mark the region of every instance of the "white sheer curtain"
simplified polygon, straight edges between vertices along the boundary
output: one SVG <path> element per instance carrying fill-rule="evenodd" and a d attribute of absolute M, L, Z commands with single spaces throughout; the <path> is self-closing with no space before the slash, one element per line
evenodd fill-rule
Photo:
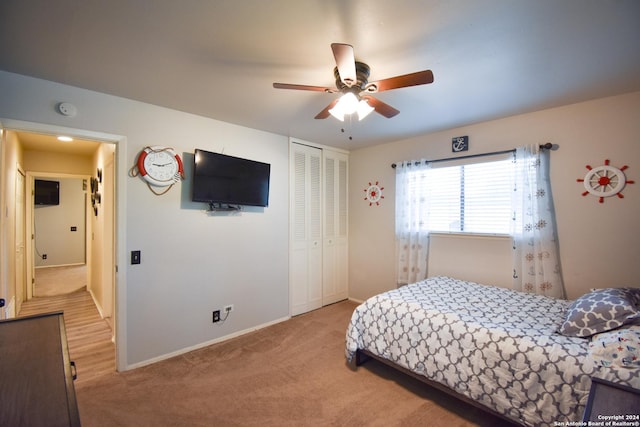
<path fill-rule="evenodd" d="M 565 294 L 561 273 L 554 213 L 549 176 L 549 150 L 541 150 L 538 146 L 518 147 L 515 152 L 515 182 L 512 202 L 514 214 L 512 224 L 514 270 L 513 275 L 513 287 L 517 290 L 560 298 L 564 298 Z"/>
<path fill-rule="evenodd" d="M 425 225 L 426 221 L 429 185 L 426 171 L 430 168 L 426 162 L 417 162 L 408 161 L 397 164 L 396 169 L 396 244 L 397 268 L 397 286 L 416 282 L 427 277 L 428 248 L 429 244 L 429 234 Z"/>

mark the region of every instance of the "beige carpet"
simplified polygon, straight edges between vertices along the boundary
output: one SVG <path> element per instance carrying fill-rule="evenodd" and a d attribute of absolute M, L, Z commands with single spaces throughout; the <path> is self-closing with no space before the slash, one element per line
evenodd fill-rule
<path fill-rule="evenodd" d="M 346 326 L 356 304 L 342 302 L 237 338 L 132 371 L 107 375 L 75 385 L 82 426 L 458 426 L 505 426 L 509 424 L 424 385 L 375 361 L 370 361 L 353 372 L 346 366 L 344 352 Z"/>
<path fill-rule="evenodd" d="M 35 268 L 35 277 L 34 296 L 39 297 L 45 297 L 61 295 L 71 293 L 84 288 L 87 284 L 87 269 L 86 265 L 79 265 L 75 266 L 47 267 Z"/>

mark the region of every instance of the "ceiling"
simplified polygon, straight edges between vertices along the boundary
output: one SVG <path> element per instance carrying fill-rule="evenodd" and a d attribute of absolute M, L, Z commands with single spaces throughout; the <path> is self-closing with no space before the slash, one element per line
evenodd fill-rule
<path fill-rule="evenodd" d="M 181 0 L 1 0 L 0 5 L 0 69 L 145 102 L 253 128 L 328 145 L 353 149 L 522 113 L 640 90 L 640 0 L 344 0 Z M 356 59 L 371 66 L 370 82 L 430 68 L 436 77 L 433 84 L 380 92 L 374 96 L 401 111 L 391 120 L 374 113 L 361 121 L 315 120 L 314 116 L 339 95 L 330 93 L 274 89 L 274 82 L 334 87 L 334 58 L 329 44 L 336 42 L 354 45 Z"/>
<path fill-rule="evenodd" d="M 78 139 L 74 138 L 72 142 L 60 141 L 56 137 L 65 135 L 55 135 L 41 134 L 19 131 L 17 134 L 22 147 L 26 151 L 37 151 L 52 152 L 64 154 L 81 155 L 79 156 L 91 157 L 95 154 L 101 143 L 96 141 Z"/>

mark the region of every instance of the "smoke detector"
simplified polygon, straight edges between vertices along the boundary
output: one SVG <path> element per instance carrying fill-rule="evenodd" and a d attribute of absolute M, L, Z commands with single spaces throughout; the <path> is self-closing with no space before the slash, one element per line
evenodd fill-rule
<path fill-rule="evenodd" d="M 61 114 L 68 117 L 72 117 L 76 116 L 77 112 L 77 110 L 76 106 L 70 103 L 64 102 L 57 104 L 57 111 Z"/>

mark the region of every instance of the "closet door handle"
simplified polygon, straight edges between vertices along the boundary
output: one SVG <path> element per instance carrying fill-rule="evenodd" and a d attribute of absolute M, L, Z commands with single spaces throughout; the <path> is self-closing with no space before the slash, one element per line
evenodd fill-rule
<path fill-rule="evenodd" d="M 75 362 L 76 361 L 70 361 L 70 364 L 72 372 L 72 379 L 75 381 L 77 378 L 77 368 Z"/>

